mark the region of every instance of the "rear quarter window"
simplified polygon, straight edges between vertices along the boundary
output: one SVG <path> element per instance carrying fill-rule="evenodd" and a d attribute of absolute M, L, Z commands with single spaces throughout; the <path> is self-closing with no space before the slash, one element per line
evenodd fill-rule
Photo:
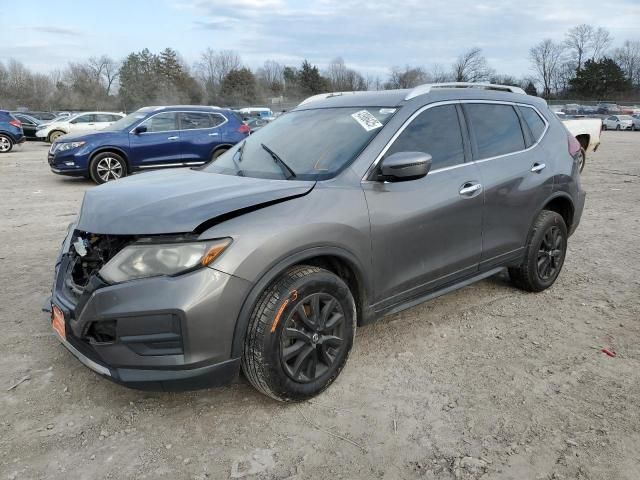
<path fill-rule="evenodd" d="M 543 134 L 546 128 L 546 124 L 540 116 L 536 111 L 536 110 L 530 107 L 520 106 L 519 108 L 522 115 L 527 125 L 533 136 L 534 143 L 535 142 L 539 141 Z"/>
<path fill-rule="evenodd" d="M 464 110 L 471 127 L 475 139 L 477 159 L 484 159 L 525 150 L 525 142 L 519 119 L 513 106 L 502 104 L 476 104 L 470 103 L 464 105 Z"/>

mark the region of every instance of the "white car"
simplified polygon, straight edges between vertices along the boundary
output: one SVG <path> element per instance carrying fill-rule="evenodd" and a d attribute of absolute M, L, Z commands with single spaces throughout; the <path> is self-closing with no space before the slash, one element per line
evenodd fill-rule
<path fill-rule="evenodd" d="M 608 117 L 603 120 L 603 130 L 631 130 L 633 123 L 633 118 L 629 115 L 613 115 Z"/>
<path fill-rule="evenodd" d="M 54 121 L 42 126 L 36 132 L 36 137 L 43 138 L 52 143 L 61 136 L 68 133 L 83 132 L 103 129 L 125 116 L 123 113 L 107 112 L 85 112 Z"/>
<path fill-rule="evenodd" d="M 600 118 L 578 117 L 560 113 L 556 113 L 561 120 L 567 130 L 577 139 L 581 146 L 582 150 L 582 154 L 579 167 L 581 173 L 584 168 L 586 161 L 587 152 L 595 152 L 598 148 L 600 144 L 601 130 L 603 126 L 603 122 Z"/>
<path fill-rule="evenodd" d="M 632 115 L 633 121 L 631 129 L 635 131 L 640 130 L 640 113 Z"/>

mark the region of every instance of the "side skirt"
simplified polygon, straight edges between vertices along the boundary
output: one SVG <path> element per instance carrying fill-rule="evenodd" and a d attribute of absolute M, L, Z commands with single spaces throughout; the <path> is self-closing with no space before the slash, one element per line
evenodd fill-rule
<path fill-rule="evenodd" d="M 505 270 L 505 267 L 501 266 L 486 271 L 445 287 L 407 300 L 375 312 L 374 317 L 377 318 L 388 315 L 395 314 L 430 300 L 468 286 L 479 281 L 497 274 Z"/>

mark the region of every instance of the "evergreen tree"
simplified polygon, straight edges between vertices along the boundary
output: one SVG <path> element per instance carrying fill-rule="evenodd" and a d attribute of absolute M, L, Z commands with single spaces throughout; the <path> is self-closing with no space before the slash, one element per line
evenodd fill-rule
<path fill-rule="evenodd" d="M 220 92 L 222 97 L 227 103 L 238 106 L 242 103 L 253 103 L 256 99 L 256 78 L 249 68 L 244 67 L 239 69 L 235 69 L 229 72 L 223 79 Z"/>
<path fill-rule="evenodd" d="M 307 60 L 304 60 L 301 66 L 301 68 L 297 76 L 298 84 L 302 94 L 312 95 L 328 91 L 329 90 L 328 81 L 320 75 L 318 67 L 310 64 Z"/>
<path fill-rule="evenodd" d="M 532 81 L 529 81 L 525 88 L 525 91 L 528 95 L 537 96 L 538 94 L 537 90 L 535 86 Z"/>
<path fill-rule="evenodd" d="M 588 98 L 605 99 L 618 93 L 627 91 L 631 88 L 631 84 L 618 64 L 610 58 L 604 57 L 600 61 L 587 60 L 582 69 L 576 72 L 576 77 L 570 81 L 571 88 L 580 98 Z"/>

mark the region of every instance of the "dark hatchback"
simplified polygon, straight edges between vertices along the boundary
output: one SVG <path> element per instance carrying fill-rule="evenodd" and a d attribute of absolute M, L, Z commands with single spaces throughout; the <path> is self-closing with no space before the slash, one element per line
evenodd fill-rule
<path fill-rule="evenodd" d="M 48 155 L 48 161 L 52 172 L 63 175 L 84 176 L 99 184 L 118 179 L 136 171 L 153 168 L 194 166 L 206 163 L 216 158 L 234 145 L 248 136 L 250 129 L 231 110 L 202 106 L 169 106 L 165 107 L 144 107 L 116 122 L 103 130 L 79 134 L 68 134 L 61 137 L 51 145 Z"/>
<path fill-rule="evenodd" d="M 21 122 L 25 137 L 29 140 L 40 140 L 36 135 L 37 128 L 43 121 L 29 115 L 23 113 L 17 112 L 13 112 L 12 114 L 15 118 Z"/>
<path fill-rule="evenodd" d="M 12 149 L 15 144 L 19 144 L 25 141 L 25 137 L 22 126 L 20 121 L 13 116 L 10 112 L 0 110 L 0 153 L 6 153 L 12 150 Z"/>

